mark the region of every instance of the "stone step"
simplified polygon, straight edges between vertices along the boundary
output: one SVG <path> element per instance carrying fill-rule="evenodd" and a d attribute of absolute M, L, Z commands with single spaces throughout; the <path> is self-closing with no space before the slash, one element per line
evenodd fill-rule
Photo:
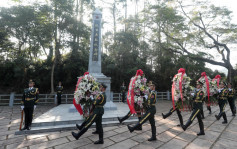
<path fill-rule="evenodd" d="M 15 135 L 34 134 L 38 133 L 53 132 L 62 131 L 71 130 L 75 130 L 76 128 L 75 124 L 77 124 L 75 123 L 73 124 L 67 124 L 55 125 L 32 127 L 31 130 L 19 131 L 15 132 Z M 118 120 L 114 121 L 103 121 L 102 123 L 103 127 L 116 126 L 121 125 L 118 121 Z M 137 119 L 133 118 L 131 119 L 129 119 L 123 122 L 123 124 L 130 124 L 137 123 L 138 121 Z M 95 122 L 91 127 L 91 128 L 95 128 Z"/>
<path fill-rule="evenodd" d="M 79 124 L 83 122 L 85 120 L 83 119 L 79 120 L 75 120 L 63 121 L 58 121 L 46 122 L 32 123 L 32 127 L 36 127 L 51 126 L 64 125 L 75 124 Z M 103 122 L 114 121 L 118 121 L 117 117 L 106 117 L 108 118 L 103 118 Z M 132 116 L 128 119 L 137 119 L 137 116 Z"/>

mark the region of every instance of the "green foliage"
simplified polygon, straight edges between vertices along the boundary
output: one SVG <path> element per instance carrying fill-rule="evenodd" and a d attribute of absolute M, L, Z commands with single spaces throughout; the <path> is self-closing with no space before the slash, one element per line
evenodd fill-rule
<path fill-rule="evenodd" d="M 204 32 L 196 28 L 192 23 L 201 24 L 200 19 L 205 18 L 209 23 L 206 27 L 207 31 L 215 35 L 220 35 L 218 40 L 227 43 L 235 43 L 237 34 L 236 25 L 231 23 L 231 13 L 228 9 L 211 5 L 203 5 L 206 3 L 197 3 L 196 8 L 188 14 L 190 18 L 182 14 L 178 6 L 168 5 L 176 3 L 173 1 L 160 1 L 156 4 L 148 3 L 143 11 L 127 18 L 123 21 L 122 11 L 117 11 L 115 20 L 117 24 L 126 26 L 126 30 L 121 30 L 114 33 L 108 30 L 103 36 L 102 72 L 112 78 L 112 91 L 118 92 L 123 81 L 127 87 L 131 77 L 135 75 L 137 69 L 143 69 L 147 79 L 156 82 L 158 91 L 166 91 L 171 89 L 171 81 L 179 68 L 185 68 L 188 76 L 192 78 L 191 84 L 194 85 L 196 80 L 200 77 L 201 72 L 205 71 L 212 79 L 218 74 L 225 76 L 217 71 L 213 71 L 205 67 L 205 62 L 194 58 L 201 57 L 211 59 L 215 58 L 212 51 L 206 48 L 214 43 L 208 39 Z M 91 25 L 87 23 L 83 22 L 83 16 L 94 8 L 94 1 L 90 0 L 83 0 L 76 4 L 77 1 L 71 0 L 50 0 L 48 4 L 35 3 L 32 5 L 24 6 L 20 4 L 20 0 L 13 0 L 19 3 L 19 5 L 8 8 L 0 8 L 0 83 L 0 93 L 10 92 L 12 91 L 21 92 L 23 87 L 26 87 L 28 79 L 32 78 L 36 80 L 36 86 L 40 88 L 40 93 L 49 93 L 51 88 L 49 83 L 52 81 L 51 74 L 54 62 L 57 61 L 55 67 L 53 80 L 55 86 L 58 81 L 62 81 L 66 92 L 74 92 L 77 77 L 82 75 L 88 68 Z M 116 9 L 125 4 L 126 0 L 120 0 L 116 2 Z M 183 47 L 192 51 L 190 54 L 185 53 Z"/>

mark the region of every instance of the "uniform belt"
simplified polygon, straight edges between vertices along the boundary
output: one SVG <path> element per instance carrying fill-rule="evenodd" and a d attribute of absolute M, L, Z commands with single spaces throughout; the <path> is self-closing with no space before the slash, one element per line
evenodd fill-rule
<path fill-rule="evenodd" d="M 228 98 L 226 97 L 221 97 L 218 99 L 223 99 L 224 100 Z"/>
<path fill-rule="evenodd" d="M 156 105 L 154 104 L 150 104 L 152 105 L 148 105 L 148 107 L 151 107 Z"/>
<path fill-rule="evenodd" d="M 234 97 L 234 95 L 229 95 L 229 97 Z"/>
<path fill-rule="evenodd" d="M 196 102 L 201 102 L 203 101 L 197 100 L 193 101 Z"/>
<path fill-rule="evenodd" d="M 94 107 L 97 107 L 95 108 L 100 107 L 104 107 L 100 105 L 98 105 Z"/>
<path fill-rule="evenodd" d="M 26 98 L 25 100 L 27 101 L 34 100 L 34 98 Z"/>

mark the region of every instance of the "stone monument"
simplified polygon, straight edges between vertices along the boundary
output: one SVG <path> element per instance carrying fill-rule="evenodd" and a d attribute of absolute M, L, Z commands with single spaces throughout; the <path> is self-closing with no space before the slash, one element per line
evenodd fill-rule
<path fill-rule="evenodd" d="M 104 83 L 107 87 L 106 91 L 107 101 L 105 106 L 105 110 L 116 110 L 117 108 L 115 104 L 113 103 L 111 93 L 111 78 L 104 75 L 101 71 L 101 25 L 102 13 L 98 10 L 100 9 L 96 9 L 93 13 L 93 18 L 92 29 L 91 38 L 90 49 L 89 64 L 88 69 L 90 74 L 96 78 L 99 83 Z"/>

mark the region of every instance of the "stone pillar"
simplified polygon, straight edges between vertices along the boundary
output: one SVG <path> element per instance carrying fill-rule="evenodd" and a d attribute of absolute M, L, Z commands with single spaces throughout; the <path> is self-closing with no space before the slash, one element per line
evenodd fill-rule
<path fill-rule="evenodd" d="M 9 106 L 12 107 L 13 107 L 15 95 L 14 91 L 13 93 L 12 91 L 10 95 Z"/>
<path fill-rule="evenodd" d="M 111 88 L 111 78 L 104 75 L 101 71 L 101 49 L 101 26 L 102 14 L 99 9 L 96 9 L 93 13 L 92 31 L 91 36 L 90 51 L 89 64 L 88 69 L 90 74 L 96 78 L 98 82 L 103 83 L 107 86 L 106 93 L 107 98 L 107 102 L 105 106 L 105 108 L 110 109 L 115 109 L 117 108 L 112 108 L 110 107 L 115 105 L 112 103 L 111 94 L 110 96 Z"/>

